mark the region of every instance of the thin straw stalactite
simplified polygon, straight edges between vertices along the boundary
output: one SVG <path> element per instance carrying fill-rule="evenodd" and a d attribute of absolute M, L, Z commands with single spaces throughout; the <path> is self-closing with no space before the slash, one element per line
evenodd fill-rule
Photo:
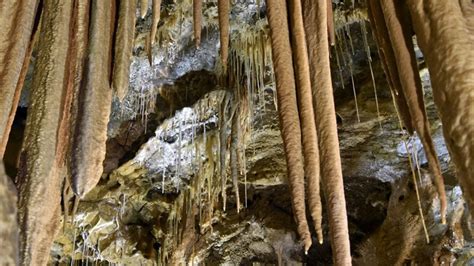
<path fill-rule="evenodd" d="M 221 55 L 220 53 L 221 57 L 222 66 L 227 67 L 227 62 L 229 46 L 229 40 L 230 36 L 229 35 L 230 27 L 229 23 L 230 9 L 230 0 L 218 0 L 218 7 L 219 25 L 220 35 Z"/>
<path fill-rule="evenodd" d="M 202 20 L 202 0 L 193 0 L 193 18 L 194 36 L 194 40 L 197 47 L 199 47 L 200 46 L 202 25 L 201 26 Z"/>
<path fill-rule="evenodd" d="M 5 150 L 9 135 L 11 122 L 15 113 L 11 111 L 16 110 L 16 106 L 19 98 L 21 87 L 17 85 L 21 82 L 21 76 L 22 68 L 24 68 L 33 30 L 34 22 L 39 0 L 29 0 L 27 1 L 3 1 L 0 7 L 0 82 L 0 158 L 2 158 Z"/>
<path fill-rule="evenodd" d="M 320 153 L 322 180 L 323 188 L 328 208 L 330 236 L 333 255 L 333 261 L 335 265 L 351 265 L 351 259 L 345 196 L 344 191 L 337 127 L 329 58 L 329 49 L 327 25 L 327 1 L 321 1 L 303 0 L 303 19 L 305 28 L 308 50 L 310 66 L 310 75 L 313 92 L 313 101 L 315 108 L 316 118 L 316 124 L 318 135 Z"/>
<path fill-rule="evenodd" d="M 320 168 L 318 139 L 316 129 L 314 111 L 312 99 L 310 75 L 307 49 L 303 22 L 302 17 L 302 9 L 300 0 L 289 0 L 292 44 L 294 63 L 296 78 L 296 88 L 299 112 L 301 123 L 302 139 L 304 158 L 304 169 L 308 187 L 307 192 L 310 211 L 318 238 L 319 243 L 322 244 L 323 240 L 322 227 L 322 210 L 320 192 Z"/>
<path fill-rule="evenodd" d="M 296 95 L 295 78 L 291 49 L 286 2 L 285 0 L 267 0 L 268 21 L 270 28 L 273 61 L 277 92 L 278 107 L 278 111 L 280 119 L 280 125 L 286 157 L 288 178 L 292 197 L 292 204 L 298 232 L 303 242 L 305 251 L 308 251 L 312 243 L 311 237 L 306 218 L 304 176 L 302 151 L 301 132 Z"/>
<path fill-rule="evenodd" d="M 103 170 L 102 162 L 105 158 L 105 147 L 107 136 L 107 127 L 111 108 L 112 94 L 109 81 L 110 73 L 109 62 L 110 64 L 111 39 L 112 37 L 111 20 L 114 20 L 113 13 L 113 7 L 108 1 L 92 0 L 92 6 L 91 23 L 90 27 L 88 55 L 84 73 L 85 79 L 81 85 L 81 92 L 78 99 L 79 104 L 72 149 L 71 168 L 72 179 L 71 186 L 75 194 L 82 197 L 96 185 L 100 178 Z"/>
<path fill-rule="evenodd" d="M 66 77 L 67 55 L 68 51 L 71 14 L 73 7 L 73 1 L 63 1 L 45 0 L 40 31 L 41 37 L 38 42 L 37 68 L 34 74 L 32 83 L 28 116 L 23 146 L 21 151 L 19 173 L 19 225 L 21 229 L 20 242 L 20 265 L 45 265 L 48 260 L 51 246 L 59 220 L 62 177 L 57 166 L 57 137 L 60 118 L 61 104 Z"/>
<path fill-rule="evenodd" d="M 440 202 L 440 210 L 442 223 L 446 224 L 446 207 L 447 209 L 446 195 L 443 178 L 441 174 L 441 170 L 432 139 L 423 99 L 423 94 L 421 81 L 414 52 L 414 48 L 412 40 L 409 34 L 410 29 L 407 24 L 401 17 L 403 14 L 402 6 L 392 0 L 381 2 L 382 12 L 383 12 L 393 50 L 396 58 L 397 67 L 399 74 L 402 90 L 408 105 L 408 109 L 410 113 L 414 127 L 419 135 L 424 147 L 430 170 L 434 177 Z"/>

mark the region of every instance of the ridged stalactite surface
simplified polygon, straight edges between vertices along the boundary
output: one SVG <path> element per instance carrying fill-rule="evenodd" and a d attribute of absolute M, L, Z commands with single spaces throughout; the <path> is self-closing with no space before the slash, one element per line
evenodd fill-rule
<path fill-rule="evenodd" d="M 351 260 L 347 216 L 341 165 L 334 99 L 330 68 L 327 17 L 327 5 L 326 1 L 318 1 L 304 0 L 302 5 L 303 9 L 303 16 L 309 55 L 311 82 L 313 90 L 313 102 L 315 107 L 316 121 L 320 151 L 321 169 L 321 178 L 329 216 L 329 226 L 334 265 L 351 265 Z"/>
<path fill-rule="evenodd" d="M 381 1 L 381 6 L 391 43 L 392 48 L 394 52 L 402 90 L 408 105 L 408 110 L 412 119 L 413 126 L 419 135 L 426 153 L 430 169 L 434 177 L 440 199 L 441 213 L 442 222 L 446 224 L 446 198 L 443 178 L 431 135 L 429 121 L 428 121 L 424 104 L 422 86 L 410 32 L 409 23 L 406 19 L 402 4 L 393 0 Z"/>
<path fill-rule="evenodd" d="M 322 210 L 320 194 L 320 166 L 318 140 L 315 122 L 314 110 L 313 105 L 308 56 L 302 14 L 301 0 L 290 0 L 289 4 L 292 44 L 294 63 L 296 77 L 296 86 L 299 114 L 301 122 L 302 140 L 304 156 L 304 167 L 307 186 L 308 202 L 311 215 L 313 220 L 319 243 L 323 243 L 323 235 L 321 226 L 322 222 Z"/>
<path fill-rule="evenodd" d="M 112 32 L 113 8 L 108 1 L 93 0 L 91 10 L 92 10 L 90 26 L 88 56 L 84 68 L 85 71 L 78 100 L 78 113 L 75 128 L 71 158 L 72 189 L 78 195 L 82 197 L 96 185 L 102 174 L 106 148 L 107 129 L 111 108 L 112 94 L 112 90 L 109 83 L 110 71 L 110 57 Z"/>
<path fill-rule="evenodd" d="M 220 41 L 221 46 L 220 53 L 222 65 L 226 67 L 227 65 L 227 61 L 229 48 L 230 20 L 229 22 L 230 12 L 230 0 L 218 0 L 218 13 L 219 19 Z"/>
<path fill-rule="evenodd" d="M 277 92 L 278 108 L 280 123 L 281 133 L 283 140 L 286 157 L 288 178 L 292 199 L 292 204 L 297 226 L 298 233 L 302 240 L 304 245 L 304 250 L 308 251 L 312 243 L 311 237 L 306 218 L 304 177 L 301 135 L 295 83 L 295 73 L 293 67 L 293 61 L 291 51 L 286 1 L 282 0 L 267 0 L 268 16 L 272 47 L 272 56 L 274 68 Z"/>
<path fill-rule="evenodd" d="M 415 1 L 409 0 L 407 4 L 411 15 L 413 27 L 420 47 L 423 52 L 430 74 L 433 90 L 433 96 L 441 118 L 445 140 L 457 170 L 457 176 L 463 190 L 465 199 L 472 213 L 474 209 L 474 111 L 473 105 L 474 101 L 474 5 L 470 0 L 453 1 L 431 0 Z"/>
<path fill-rule="evenodd" d="M 118 14 L 118 22 L 115 37 L 114 57 L 113 68 L 112 86 L 118 99 L 122 101 L 128 92 L 130 67 L 132 60 L 132 51 L 135 37 L 136 7 L 137 0 L 123 0 L 119 1 Z"/>
<path fill-rule="evenodd" d="M 0 5 L 0 43 L 0 142 L 0 158 L 2 158 L 7 144 L 11 124 L 16 108 L 21 88 L 18 88 L 17 84 L 19 80 L 23 63 L 26 56 L 33 28 L 34 21 L 38 0 L 26 0 L 24 1 L 3 1 Z"/>
<path fill-rule="evenodd" d="M 397 111 L 403 126 L 405 127 L 409 134 L 413 134 L 414 130 L 412 120 L 409 112 L 407 103 L 403 93 L 396 63 L 395 55 L 390 43 L 390 39 L 381 8 L 379 0 L 368 0 L 368 15 L 371 23 L 371 27 L 377 42 L 379 53 L 384 70 L 395 102 Z"/>
<path fill-rule="evenodd" d="M 57 132 L 60 118 L 61 102 L 65 80 L 65 71 L 69 40 L 69 30 L 72 7 L 72 2 L 66 1 L 44 0 L 44 9 L 40 31 L 42 38 L 39 39 L 36 65 L 37 69 L 34 74 L 30 97 L 30 103 L 23 146 L 20 157 L 19 181 L 19 225 L 21 230 L 20 239 L 20 265 L 45 265 L 48 260 L 50 248 L 56 231 L 59 220 L 61 198 L 60 194 L 63 178 L 60 174 L 56 164 Z"/>

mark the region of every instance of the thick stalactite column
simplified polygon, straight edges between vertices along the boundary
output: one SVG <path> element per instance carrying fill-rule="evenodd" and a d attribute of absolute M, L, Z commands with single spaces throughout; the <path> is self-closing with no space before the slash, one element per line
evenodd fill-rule
<path fill-rule="evenodd" d="M 0 85 L 0 158 L 2 158 L 7 144 L 11 124 L 13 120 L 20 95 L 21 86 L 17 86 L 25 57 L 27 57 L 30 40 L 32 32 L 38 0 L 12 1 L 7 1 L 0 2 Z"/>
<path fill-rule="evenodd" d="M 411 37 L 409 23 L 404 16 L 405 14 L 403 8 L 399 1 L 391 0 L 381 1 L 381 6 L 390 39 L 391 44 L 395 57 L 396 66 L 398 70 L 402 90 L 408 105 L 408 110 L 412 119 L 413 126 L 419 135 L 424 147 L 431 172 L 434 178 L 440 200 L 441 218 L 443 223 L 445 223 L 446 209 L 447 205 L 446 200 L 444 184 L 439 163 L 431 136 L 429 122 L 426 113 L 423 96 L 423 91 L 415 56 L 414 47 Z"/>
<path fill-rule="evenodd" d="M 0 163 L 0 241 L 0 265 L 18 265 L 18 236 L 17 213 L 17 194 L 16 189 L 13 183 L 5 173 L 3 163 Z"/>
<path fill-rule="evenodd" d="M 276 82 L 278 106 L 278 111 L 280 119 L 280 125 L 286 157 L 287 170 L 290 189 L 292 197 L 292 204 L 298 232 L 304 244 L 305 251 L 308 251 L 312 243 L 311 237 L 306 218 L 304 177 L 301 134 L 296 92 L 295 78 L 289 32 L 286 0 L 268 0 L 267 3 L 272 49 L 272 56 Z"/>
<path fill-rule="evenodd" d="M 65 82 L 65 73 L 69 36 L 69 30 L 73 1 L 45 0 L 38 49 L 36 68 L 33 78 L 24 142 L 20 157 L 19 182 L 19 223 L 21 231 L 20 236 L 20 260 L 22 265 L 45 265 L 48 260 L 50 248 L 58 225 L 60 208 L 62 179 L 56 167 L 56 158 L 57 134 L 60 116 L 61 104 Z"/>
<path fill-rule="evenodd" d="M 408 110 L 408 106 L 402 90 L 402 86 L 400 81 L 399 74 L 396 63 L 395 55 L 390 43 L 390 39 L 383 15 L 379 0 L 368 0 L 368 17 L 369 17 L 373 33 L 377 43 L 379 55 L 381 59 L 383 68 L 389 84 L 396 106 L 400 120 L 410 135 L 414 133 L 414 129 L 411 116 Z"/>
<path fill-rule="evenodd" d="M 86 60 L 84 77 L 81 86 L 81 91 L 78 97 L 78 109 L 73 140 L 71 159 L 72 188 L 74 193 L 82 197 L 94 187 L 100 179 L 103 171 L 103 162 L 105 158 L 107 134 L 107 128 L 111 109 L 112 91 L 109 81 L 111 73 L 110 66 L 112 46 L 112 28 L 114 19 L 113 14 L 113 5 L 108 1 L 95 0 L 91 2 L 91 24 L 89 30 L 89 42 L 88 55 Z"/>
<path fill-rule="evenodd" d="M 331 244 L 333 253 L 334 265 L 351 265 L 351 259 L 345 196 L 343 183 L 341 162 L 337 129 L 335 107 L 333 96 L 333 91 L 330 68 L 327 17 L 327 1 L 323 1 L 303 0 L 303 15 L 309 56 L 311 79 L 313 90 L 313 101 L 316 113 L 316 126 L 318 131 L 320 154 L 323 189 L 328 209 Z"/>
<path fill-rule="evenodd" d="M 469 205 L 470 211 L 474 214 L 474 70 L 474 4 L 469 0 L 454 1 L 434 0 L 409 0 L 407 3 L 411 16 L 418 43 L 424 55 L 430 74 L 432 84 L 434 99 L 442 121 L 445 140 L 451 156 L 456 166 L 458 178 L 462 187 L 465 198 Z"/>
<path fill-rule="evenodd" d="M 307 186 L 309 208 L 313 220 L 319 243 L 323 243 L 322 222 L 322 210 L 320 194 L 320 165 L 318 140 L 315 122 L 314 109 L 313 105 L 308 57 L 302 14 L 301 0 L 291 0 L 289 3 L 292 46 L 295 70 L 296 78 L 296 86 L 298 105 L 301 123 L 303 151 L 304 153 L 304 167 Z"/>

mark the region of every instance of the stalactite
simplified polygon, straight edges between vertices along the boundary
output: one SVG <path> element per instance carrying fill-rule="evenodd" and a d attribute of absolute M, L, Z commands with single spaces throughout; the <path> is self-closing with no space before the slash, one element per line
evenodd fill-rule
<path fill-rule="evenodd" d="M 293 67 L 293 62 L 291 53 L 290 38 L 288 29 L 286 0 L 268 0 L 267 4 L 268 18 L 270 30 L 272 49 L 272 54 L 276 83 L 281 132 L 286 156 L 288 178 L 290 187 L 293 209 L 297 225 L 297 230 L 304 244 L 304 250 L 308 251 L 312 243 L 311 237 L 306 219 L 304 177 L 301 137 L 301 133 L 295 87 L 295 78 Z"/>
<path fill-rule="evenodd" d="M 322 227 L 321 229 L 322 219 L 322 211 L 320 193 L 320 167 L 318 141 L 316 129 L 314 111 L 312 99 L 311 86 L 308 57 L 302 14 L 301 4 L 300 0 L 291 0 L 289 4 L 290 10 L 290 24 L 292 29 L 291 34 L 292 46 L 296 79 L 296 87 L 298 106 L 301 123 L 302 139 L 304 158 L 304 169 L 308 187 L 307 191 L 310 211 L 318 237 L 319 243 L 323 243 Z"/>
<path fill-rule="evenodd" d="M 474 147 L 474 128 L 472 103 L 474 102 L 474 88 L 473 84 L 474 68 L 472 61 L 474 54 L 473 44 L 474 21 L 471 1 L 446 1 L 432 0 L 414 1 L 406 1 L 411 17 L 412 25 L 417 37 L 417 42 L 424 55 L 430 74 L 433 91 L 434 100 L 438 109 L 443 126 L 443 131 L 447 146 L 457 171 L 457 177 L 463 190 L 463 195 L 472 213 L 474 209 L 474 173 L 473 169 Z"/>
<path fill-rule="evenodd" d="M 396 58 L 396 62 L 403 93 L 406 99 L 414 127 L 419 135 L 424 147 L 429 165 L 430 170 L 434 177 L 435 182 L 440 200 L 440 208 L 442 223 L 446 223 L 446 211 L 447 205 L 443 178 L 441 174 L 440 166 L 432 140 L 430 130 L 423 99 L 423 94 L 421 81 L 418 70 L 412 40 L 409 34 L 408 22 L 402 20 L 403 13 L 402 6 L 392 1 L 383 1 L 381 5 L 393 50 Z"/>
<path fill-rule="evenodd" d="M 229 34 L 230 28 L 229 24 L 230 8 L 230 0 L 218 0 L 219 27 L 220 32 L 221 58 L 222 64 L 225 68 L 227 65 L 228 52 L 229 40 Z"/>
<path fill-rule="evenodd" d="M 413 134 L 414 130 L 411 116 L 408 110 L 408 106 L 404 95 L 403 95 L 394 53 L 390 44 L 390 40 L 379 1 L 369 0 L 368 3 L 368 15 L 378 48 L 379 55 L 381 59 L 383 68 L 395 101 L 397 109 L 404 126 L 410 135 Z"/>
<path fill-rule="evenodd" d="M 107 1 L 92 1 L 92 8 L 90 33 L 89 38 L 89 52 L 85 68 L 85 79 L 81 85 L 81 93 L 79 97 L 79 107 L 72 152 L 71 165 L 72 182 L 71 186 L 74 192 L 81 197 L 94 187 L 99 180 L 101 176 L 103 168 L 102 163 L 105 157 L 105 147 L 107 136 L 107 126 L 111 109 L 112 91 L 109 85 L 110 68 L 108 68 L 110 60 L 111 42 L 111 33 L 112 7 Z"/>
<path fill-rule="evenodd" d="M 315 106 L 315 111 L 317 119 L 316 124 L 318 135 L 321 158 L 321 168 L 323 188 L 328 208 L 330 236 L 333 255 L 333 260 L 335 265 L 351 265 L 351 260 L 348 228 L 341 162 L 337 130 L 336 117 L 331 78 L 329 56 L 329 48 L 327 34 L 327 25 L 326 10 L 327 6 L 325 1 L 319 1 L 303 0 L 303 17 L 308 48 L 310 67 L 310 75 L 313 92 L 313 102 Z"/>
<path fill-rule="evenodd" d="M 70 62 L 67 86 L 66 90 L 71 90 L 68 86 L 72 86 L 72 96 L 69 116 L 70 116 L 69 126 L 68 131 L 69 137 L 74 136 L 76 124 L 79 118 L 78 116 L 79 110 L 79 100 L 81 91 L 80 89 L 83 82 L 84 65 L 86 64 L 89 38 L 88 34 L 89 30 L 90 12 L 90 0 L 78 0 L 75 7 L 76 17 L 74 31 L 75 51 L 69 51 L 74 54 L 75 61 L 73 65 Z M 73 147 L 73 141 L 69 140 L 67 148 L 67 152 L 68 154 L 72 153 Z M 67 176 L 69 185 L 73 182 L 72 177 L 69 173 Z M 70 169 L 71 156 L 68 155 L 67 162 Z"/>
<path fill-rule="evenodd" d="M 153 8 L 152 11 L 153 11 L 152 16 L 152 23 L 150 36 L 150 40 L 151 42 L 150 47 L 152 47 L 155 43 L 156 35 L 158 24 L 160 20 L 161 6 L 161 0 L 153 0 L 152 7 Z"/>
<path fill-rule="evenodd" d="M 18 101 L 20 93 L 22 80 L 21 76 L 22 68 L 28 68 L 26 64 L 29 62 L 28 58 L 28 48 L 31 42 L 31 37 L 33 29 L 35 16 L 39 0 L 29 0 L 27 1 L 6 1 L 1 4 L 0 9 L 0 82 L 1 86 L 0 91 L 0 158 L 2 158 L 6 147 L 11 125 Z"/>
<path fill-rule="evenodd" d="M 136 0 L 123 0 L 119 1 L 118 16 L 118 23 L 115 38 L 114 56 L 112 86 L 119 100 L 122 101 L 128 92 L 130 66 L 132 59 L 132 53 L 135 34 L 135 22 Z M 153 29 L 154 21 L 153 19 L 152 28 L 153 33 Z M 155 38 L 151 38 L 152 42 Z"/>
<path fill-rule="evenodd" d="M 332 0 L 326 0 L 327 2 L 327 19 L 328 31 L 329 45 L 334 46 L 336 41 L 335 35 L 334 22 L 333 11 L 332 4 Z"/>
<path fill-rule="evenodd" d="M 65 81 L 65 72 L 67 57 L 71 14 L 73 6 L 71 1 L 63 1 L 45 0 L 43 16 L 40 31 L 43 38 L 39 38 L 36 66 L 31 89 L 30 102 L 24 141 L 20 157 L 19 188 L 19 225 L 21 229 L 20 244 L 20 265 L 43 265 L 49 260 L 49 248 L 52 243 L 59 219 L 61 190 L 62 179 L 60 175 L 56 160 L 58 126 L 59 126 L 61 103 Z"/>
<path fill-rule="evenodd" d="M 227 147 L 227 141 L 228 137 L 227 130 L 227 110 L 232 97 L 231 93 L 226 91 L 219 111 L 219 164 L 221 184 L 221 193 L 223 201 L 223 210 L 226 211 L 226 191 L 227 175 L 226 173 L 227 169 L 226 165 Z"/>
<path fill-rule="evenodd" d="M 142 19 L 147 15 L 148 7 L 148 0 L 140 0 L 140 15 Z"/>
<path fill-rule="evenodd" d="M 199 47 L 200 45 L 201 40 L 202 14 L 202 0 L 193 0 L 193 18 L 194 34 L 194 38 L 196 46 Z"/>
<path fill-rule="evenodd" d="M 230 154 L 230 160 L 231 172 L 233 187 L 237 208 L 237 214 L 240 210 L 240 205 L 239 184 L 238 180 L 239 176 L 239 170 L 240 164 L 237 163 L 239 162 L 238 155 L 239 157 L 238 150 L 238 146 L 243 144 L 241 143 L 240 120 L 240 107 L 238 101 L 238 96 L 234 94 L 234 105 L 237 105 L 234 112 L 232 119 L 231 133 Z"/>

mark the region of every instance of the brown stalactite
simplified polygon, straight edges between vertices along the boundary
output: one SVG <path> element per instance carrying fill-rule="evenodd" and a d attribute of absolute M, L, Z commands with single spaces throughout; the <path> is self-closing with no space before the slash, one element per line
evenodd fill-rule
<path fill-rule="evenodd" d="M 140 0 L 140 15 L 142 19 L 146 16 L 148 9 L 148 0 Z"/>
<path fill-rule="evenodd" d="M 411 118 L 415 129 L 419 135 L 424 147 L 430 170 L 434 177 L 435 182 L 440 200 L 442 223 L 446 223 L 446 209 L 447 205 L 443 178 L 441 174 L 441 170 L 432 139 L 423 99 L 423 94 L 421 81 L 415 57 L 413 44 L 410 33 L 410 29 L 402 17 L 407 15 L 403 13 L 402 5 L 395 3 L 393 0 L 381 1 L 381 5 L 395 57 L 403 93 L 407 102 Z"/>
<path fill-rule="evenodd" d="M 79 105 L 79 101 L 81 90 L 81 85 L 83 81 L 84 67 L 86 63 L 89 37 L 88 35 L 90 16 L 90 0 L 77 0 L 77 4 L 75 7 L 77 13 L 74 30 L 75 46 L 75 50 L 74 54 L 75 60 L 74 66 L 69 66 L 69 68 L 74 67 L 74 70 L 70 69 L 71 74 L 69 74 L 67 86 L 72 86 L 72 97 L 70 106 L 69 123 L 68 133 L 70 138 L 75 135 L 75 129 L 78 119 Z M 70 139 L 67 148 L 67 154 L 72 154 L 74 140 Z M 71 156 L 66 157 L 68 168 L 70 168 Z M 69 184 L 72 184 L 72 177 L 69 173 L 67 176 Z M 67 90 L 71 90 L 71 88 L 67 88 Z"/>
<path fill-rule="evenodd" d="M 112 86 L 119 100 L 122 101 L 128 92 L 130 67 L 132 56 L 135 33 L 135 23 L 136 19 L 135 15 L 136 7 L 136 0 L 119 0 L 118 19 L 118 24 L 115 37 L 114 58 Z M 156 27 L 153 28 L 154 22 L 152 25 L 152 33 L 154 28 L 156 33 Z"/>
<path fill-rule="evenodd" d="M 76 66 L 83 55 L 79 52 L 78 47 L 80 46 L 81 36 L 78 30 L 78 26 L 80 26 L 81 20 L 80 14 L 82 15 L 85 0 L 75 0 L 74 5 L 72 10 L 70 26 L 68 39 L 69 43 L 68 52 L 66 60 L 66 67 L 64 91 L 61 102 L 61 106 L 60 121 L 58 129 L 58 134 L 56 152 L 56 163 L 58 168 L 65 166 L 66 160 L 66 154 L 70 146 L 70 142 L 71 110 L 74 96 L 76 93 L 75 80 L 77 77 L 77 72 L 78 70 Z"/>
<path fill-rule="evenodd" d="M 474 15 L 472 2 L 467 0 L 457 1 L 428 0 L 418 1 L 408 0 L 407 2 L 419 46 L 423 52 L 430 74 L 435 102 L 441 117 L 446 144 L 457 170 L 457 176 L 463 190 L 464 196 L 472 214 L 474 210 L 474 115 L 474 63 Z"/>
<path fill-rule="evenodd" d="M 334 46 L 336 41 L 334 25 L 334 21 L 332 4 L 332 0 L 327 0 L 327 18 L 328 32 L 329 44 L 332 46 Z"/>
<path fill-rule="evenodd" d="M 71 16 L 73 1 L 45 0 L 40 31 L 41 37 L 38 42 L 38 52 L 35 71 L 31 90 L 29 110 L 23 146 L 21 151 L 19 195 L 19 225 L 21 229 L 20 238 L 20 265 L 44 265 L 48 262 L 50 248 L 56 231 L 58 227 L 59 217 L 62 179 L 56 164 L 57 156 L 56 152 L 58 128 L 60 119 L 61 101 L 66 78 L 65 73 Z"/>
<path fill-rule="evenodd" d="M 109 85 L 110 68 L 109 68 L 111 44 L 111 25 L 110 20 L 113 20 L 111 5 L 106 1 L 95 0 L 91 2 L 92 6 L 91 23 L 90 27 L 88 56 L 86 60 L 84 77 L 78 101 L 78 112 L 75 128 L 72 152 L 71 157 L 71 169 L 72 179 L 71 186 L 75 194 L 82 197 L 96 185 L 100 178 L 103 170 L 102 164 L 105 156 L 107 133 L 107 128 L 111 107 L 112 91 Z"/>
<path fill-rule="evenodd" d="M 229 23 L 230 9 L 230 0 L 218 0 L 218 8 L 219 24 L 220 36 L 221 54 L 221 58 L 222 66 L 227 67 L 228 50 L 229 42 L 229 35 L 230 27 Z"/>
<path fill-rule="evenodd" d="M 38 1 L 36 0 L 27 0 L 23 1 L 2 1 L 0 8 L 0 82 L 0 158 L 2 158 L 7 144 L 11 126 L 20 94 L 22 81 L 25 79 L 20 76 L 28 69 L 28 50 L 31 42 L 31 38 Z"/>
<path fill-rule="evenodd" d="M 29 67 L 33 49 L 38 38 L 37 29 L 36 27 L 33 31 L 27 50 L 23 63 L 16 87 L 11 108 L 3 137 L 0 137 L 0 159 L 3 158 L 4 153 L 8 142 L 10 132 L 15 116 L 20 98 L 25 79 L 28 72 Z M 40 15 L 41 14 L 37 14 L 38 20 Z M 38 13 L 42 13 L 39 10 Z"/>
<path fill-rule="evenodd" d="M 194 38 L 196 46 L 198 47 L 200 46 L 201 38 L 201 30 L 202 24 L 201 26 L 202 20 L 202 0 L 193 0 L 193 18 L 194 34 Z"/>
<path fill-rule="evenodd" d="M 17 211 L 17 193 L 16 188 L 10 178 L 5 174 L 3 163 L 0 161 L 0 235 L 1 239 L 0 244 L 0 265 L 18 265 L 18 236 Z"/>
<path fill-rule="evenodd" d="M 267 6 L 272 48 L 272 54 L 275 76 L 277 90 L 278 110 L 280 121 L 280 125 L 286 157 L 288 178 L 290 187 L 293 209 L 297 226 L 297 230 L 304 244 L 305 251 L 308 251 L 312 243 L 311 237 L 306 219 L 304 177 L 301 135 L 301 130 L 299 120 L 293 65 L 287 16 L 286 0 L 267 0 Z"/>
<path fill-rule="evenodd" d="M 307 184 L 308 199 L 310 211 L 318 238 L 319 242 L 323 243 L 323 237 L 321 225 L 322 223 L 322 210 L 320 192 L 320 170 L 319 151 L 311 89 L 308 56 L 302 14 L 302 9 L 300 0 L 289 0 L 292 44 L 294 63 L 296 78 L 296 88 L 299 112 L 301 123 L 302 138 L 304 157 L 304 167 Z"/>
<path fill-rule="evenodd" d="M 321 168 L 323 188 L 328 208 L 330 234 L 334 265 L 351 265 L 351 259 L 347 217 L 339 147 L 334 100 L 330 69 L 328 37 L 327 36 L 327 1 L 321 1 L 303 0 L 303 16 L 309 55 L 311 82 L 313 90 L 313 103 L 315 107 L 316 121 L 320 152 Z"/>
<path fill-rule="evenodd" d="M 152 23 L 150 36 L 150 40 L 151 44 L 150 47 L 152 47 L 155 43 L 156 35 L 158 24 L 160 20 L 161 8 L 161 0 L 153 0 L 152 7 Z"/>
<path fill-rule="evenodd" d="M 414 134 L 414 129 L 412 124 L 412 120 L 410 115 L 405 97 L 402 91 L 400 80 L 396 64 L 394 52 L 391 46 L 387 28 L 383 16 L 379 0 L 368 0 L 368 15 L 375 38 L 378 46 L 378 50 L 386 76 L 396 104 L 396 107 L 402 123 L 410 135 Z"/>

